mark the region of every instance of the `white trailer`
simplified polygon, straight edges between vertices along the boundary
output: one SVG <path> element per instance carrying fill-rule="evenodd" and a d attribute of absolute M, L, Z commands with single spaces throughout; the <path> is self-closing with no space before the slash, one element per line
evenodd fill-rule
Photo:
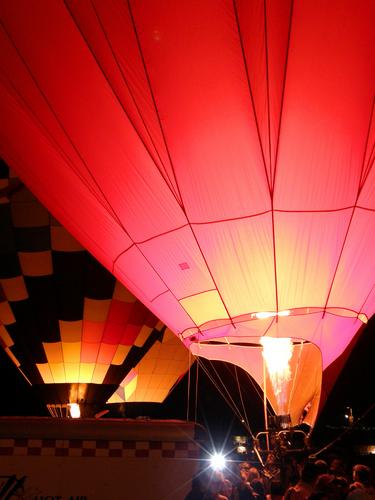
<path fill-rule="evenodd" d="M 178 421 L 135 420 L 123 419 L 59 419 L 27 417 L 0 417 L 0 499 L 21 498 L 38 500 L 183 500 L 190 488 L 191 480 L 198 470 L 200 465 L 200 451 L 205 430 L 193 423 Z"/>

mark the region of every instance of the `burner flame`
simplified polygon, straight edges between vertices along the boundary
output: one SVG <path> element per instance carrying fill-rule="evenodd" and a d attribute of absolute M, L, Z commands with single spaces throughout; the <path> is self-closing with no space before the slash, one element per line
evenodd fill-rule
<path fill-rule="evenodd" d="M 260 342 L 263 347 L 263 356 L 271 382 L 278 406 L 278 413 L 283 415 L 286 411 L 287 402 L 287 384 L 291 378 L 290 362 L 293 350 L 293 345 L 290 338 L 283 338 L 261 337 Z"/>

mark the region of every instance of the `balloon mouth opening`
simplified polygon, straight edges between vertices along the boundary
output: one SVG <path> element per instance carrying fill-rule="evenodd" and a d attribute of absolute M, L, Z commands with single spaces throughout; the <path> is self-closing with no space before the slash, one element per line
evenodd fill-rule
<path fill-rule="evenodd" d="M 235 339 L 231 338 L 230 340 L 225 337 L 210 338 L 204 339 L 201 337 L 193 335 L 187 339 L 190 345 L 194 344 L 200 346 L 207 346 L 228 347 L 226 348 L 235 347 L 240 347 L 255 348 L 259 350 L 264 350 L 263 339 L 280 340 L 290 340 L 292 347 L 295 347 L 302 344 L 306 345 L 309 344 L 317 345 L 310 341 L 302 338 L 290 337 L 257 336 L 247 337 L 246 340 L 241 341 L 241 336 Z"/>
<path fill-rule="evenodd" d="M 355 311 L 347 308 L 333 307 L 302 307 L 278 311 L 264 311 L 252 312 L 230 318 L 216 318 L 185 330 L 178 335 L 188 348 L 193 343 L 210 343 L 214 342 L 235 344 L 254 345 L 259 346 L 259 341 L 251 339 L 259 338 L 260 334 L 254 333 L 245 334 L 244 330 L 249 325 L 249 330 L 254 329 L 251 325 L 259 325 L 264 322 L 266 328 L 268 323 L 270 328 L 272 324 L 287 321 L 293 321 L 293 317 L 310 315 L 335 316 L 359 321 L 366 325 L 369 319 L 365 313 Z M 231 342 L 222 342 L 221 339 L 231 337 Z M 242 328 L 243 332 L 239 333 Z"/>

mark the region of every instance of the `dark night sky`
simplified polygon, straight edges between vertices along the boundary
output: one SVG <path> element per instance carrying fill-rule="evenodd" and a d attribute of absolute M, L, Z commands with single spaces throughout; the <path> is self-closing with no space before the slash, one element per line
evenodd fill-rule
<path fill-rule="evenodd" d="M 313 438 L 319 443 L 341 433 L 340 428 L 345 422 L 344 418 L 345 408 L 351 406 L 356 417 L 358 417 L 375 402 L 375 379 L 373 373 L 375 357 L 375 316 L 363 331 L 332 391 L 317 424 Z M 48 415 L 44 405 L 37 399 L 29 385 L 3 351 L 0 351 L 0 375 L 2 383 L 2 403 L 0 409 L 1 415 Z M 198 420 L 208 428 L 216 440 L 223 440 L 226 433 L 234 434 L 241 431 L 241 425 L 215 388 L 200 369 L 199 376 L 197 410 Z M 160 418 L 186 418 L 187 409 L 187 377 L 185 377 L 170 395 L 163 405 L 141 405 L 125 408 L 125 416 L 132 417 L 139 415 L 147 415 Z M 253 433 L 262 430 L 262 402 L 249 383 L 243 384 L 249 420 Z M 195 409 L 195 367 L 191 375 L 190 409 L 190 419 L 194 419 Z M 235 377 L 224 368 L 221 373 L 233 394 L 237 400 Z M 373 409 L 364 420 L 367 429 L 375 426 L 375 409 Z M 374 431 L 362 431 L 358 439 L 365 441 L 373 439 Z"/>

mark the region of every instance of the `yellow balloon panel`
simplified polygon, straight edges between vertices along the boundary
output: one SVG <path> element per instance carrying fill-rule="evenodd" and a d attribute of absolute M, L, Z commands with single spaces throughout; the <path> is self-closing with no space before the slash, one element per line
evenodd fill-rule
<path fill-rule="evenodd" d="M 116 392 L 108 401 L 108 403 L 127 402 L 163 402 L 177 381 L 189 368 L 194 359 L 189 352 L 168 328 L 164 334 L 161 342 L 157 341 L 136 366 L 124 379 Z"/>

